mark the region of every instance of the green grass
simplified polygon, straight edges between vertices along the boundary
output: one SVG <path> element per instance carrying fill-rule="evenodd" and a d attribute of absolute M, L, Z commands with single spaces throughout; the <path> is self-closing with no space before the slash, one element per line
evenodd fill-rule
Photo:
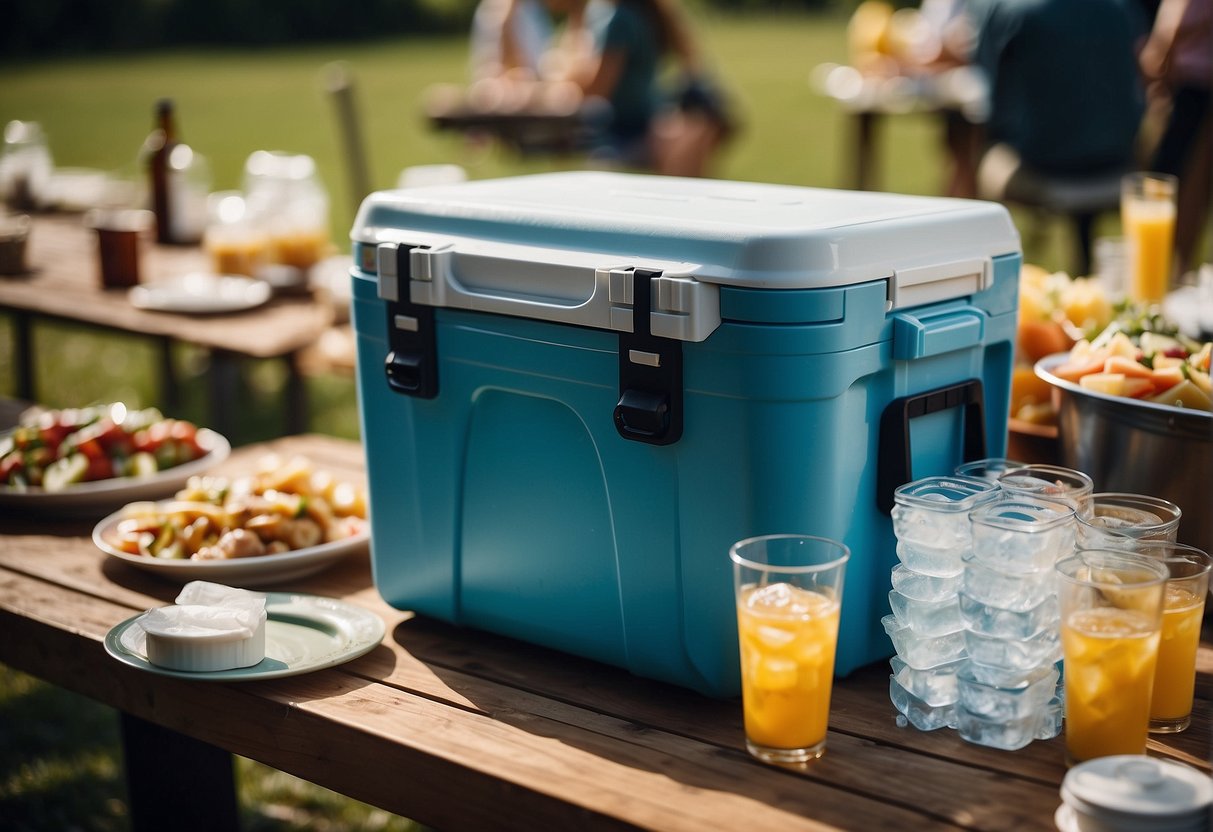
<path fill-rule="evenodd" d="M 116 713 L 109 708 L 0 665 L 0 794 L 0 826 L 13 832 L 68 830 L 83 832 L 121 832 L 130 828 Z M 339 832 L 345 830 L 373 830 L 377 832 L 416 832 L 424 827 L 244 758 L 235 758 L 236 773 L 240 787 L 242 828 L 248 832 Z"/>

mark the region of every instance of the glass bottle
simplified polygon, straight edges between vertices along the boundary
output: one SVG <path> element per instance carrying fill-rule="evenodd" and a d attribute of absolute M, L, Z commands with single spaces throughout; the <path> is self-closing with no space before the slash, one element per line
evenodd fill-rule
<path fill-rule="evenodd" d="M 162 244 L 173 243 L 173 213 L 174 200 L 172 192 L 173 180 L 170 169 L 170 157 L 177 143 L 172 100 L 162 99 L 156 103 L 156 125 L 146 142 L 148 171 L 151 187 L 151 203 L 156 222 L 157 241 Z"/>

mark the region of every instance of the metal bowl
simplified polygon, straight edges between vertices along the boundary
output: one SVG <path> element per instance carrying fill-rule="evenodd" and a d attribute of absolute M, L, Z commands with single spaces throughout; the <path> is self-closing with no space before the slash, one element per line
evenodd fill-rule
<path fill-rule="evenodd" d="M 1177 539 L 1213 554 L 1213 414 L 1089 391 L 1050 372 L 1069 356 L 1061 353 L 1042 358 L 1034 367 L 1036 374 L 1051 385 L 1058 416 L 1060 464 L 1087 473 L 1095 482 L 1095 490 L 1144 494 L 1169 500 L 1179 505 L 1183 513 Z"/>

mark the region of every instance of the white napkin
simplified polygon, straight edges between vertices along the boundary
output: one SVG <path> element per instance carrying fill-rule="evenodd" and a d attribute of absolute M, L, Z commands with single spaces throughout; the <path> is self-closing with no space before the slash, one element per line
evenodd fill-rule
<path fill-rule="evenodd" d="M 138 626 L 129 627 L 122 635 L 121 642 L 124 648 L 137 655 L 146 655 L 146 637 L 148 633 L 185 637 L 210 637 L 226 635 L 233 639 L 252 638 L 266 618 L 264 595 L 211 582 L 193 581 L 185 585 L 176 599 L 176 605 L 151 609 L 135 620 Z"/>

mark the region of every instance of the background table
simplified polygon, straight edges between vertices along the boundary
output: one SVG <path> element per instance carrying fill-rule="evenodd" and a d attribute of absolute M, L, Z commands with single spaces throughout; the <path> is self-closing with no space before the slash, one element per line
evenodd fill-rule
<path fill-rule="evenodd" d="M 365 557 L 352 557 L 321 575 L 278 588 L 335 596 L 371 609 L 385 620 L 388 636 L 372 653 L 336 668 L 270 681 L 216 684 L 158 676 L 118 663 L 103 652 L 102 639 L 109 629 L 142 609 L 171 602 L 178 588 L 101 554 L 86 537 L 91 524 L 0 514 L 0 661 L 124 711 L 135 826 L 149 828 L 170 817 L 174 828 L 228 828 L 212 821 L 234 806 L 228 752 L 241 754 L 442 830 L 651 829 L 688 830 L 957 829 L 1050 830 L 1064 768 L 1062 739 L 1035 743 L 1014 753 L 969 746 L 951 729 L 925 733 L 897 726 L 888 695 L 888 666 L 881 661 L 836 682 L 827 755 L 803 771 L 761 765 L 744 752 L 740 701 L 714 700 L 603 665 L 487 634 L 464 630 L 388 607 L 377 597 Z M 345 479 L 362 477 L 362 449 L 350 442 L 305 435 L 235 451 L 223 470 L 244 471 L 267 447 L 283 454 L 302 453 Z M 1209 770 L 1213 647 L 1201 648 L 1195 718 L 1190 731 L 1150 742 L 1151 752 Z M 182 780 L 163 756 L 182 749 L 212 773 Z"/>
<path fill-rule="evenodd" d="M 144 311 L 130 304 L 125 290 L 105 290 L 100 284 L 94 233 L 83 226 L 79 214 L 35 216 L 26 259 L 33 269 L 25 275 L 0 278 L 0 310 L 9 313 L 14 322 L 14 354 L 15 396 L 30 401 L 38 401 L 35 379 L 36 358 L 32 333 L 35 319 L 66 321 L 118 332 L 155 338 L 161 344 L 161 378 L 164 400 L 172 405 L 177 394 L 170 353 L 172 343 L 188 343 L 210 351 L 210 426 L 230 436 L 236 366 L 241 359 L 280 359 L 287 368 L 286 402 L 287 432 L 298 433 L 306 427 L 306 395 L 297 355 L 327 331 L 335 317 L 331 306 L 310 296 L 273 297 L 266 305 L 238 313 L 197 315 Z M 143 283 L 209 269 L 208 257 L 198 246 L 164 246 L 148 244 L 140 263 Z"/>

